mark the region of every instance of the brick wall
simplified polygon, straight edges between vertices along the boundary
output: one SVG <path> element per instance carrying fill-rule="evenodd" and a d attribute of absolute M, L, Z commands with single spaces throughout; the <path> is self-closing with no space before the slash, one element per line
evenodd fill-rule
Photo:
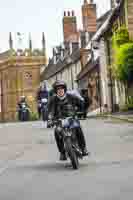
<path fill-rule="evenodd" d="M 68 12 L 64 12 L 63 23 L 63 27 L 64 41 L 67 42 L 69 41 L 74 42 L 78 42 L 78 37 L 77 24 L 77 20 L 73 10 L 72 12 L 68 11 Z"/>
<path fill-rule="evenodd" d="M 87 3 L 87 1 L 85 1 L 83 6 L 82 7 L 82 16 L 83 26 L 83 30 L 89 32 L 96 32 L 96 4 L 92 3 Z"/>

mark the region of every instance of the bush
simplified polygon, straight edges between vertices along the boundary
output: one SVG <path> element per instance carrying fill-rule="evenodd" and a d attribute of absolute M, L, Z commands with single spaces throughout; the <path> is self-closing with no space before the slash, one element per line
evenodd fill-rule
<path fill-rule="evenodd" d="M 15 119 L 17 121 L 19 121 L 18 112 L 16 112 Z"/>
<path fill-rule="evenodd" d="M 39 116 L 38 118 L 38 113 L 34 112 L 31 112 L 30 115 L 30 119 L 31 121 L 35 121 L 38 120 Z"/>
<path fill-rule="evenodd" d="M 124 106 L 120 106 L 120 110 L 121 112 L 125 112 L 128 111 L 128 106 L 126 105 L 122 105 Z"/>
<path fill-rule="evenodd" d="M 127 106 L 128 110 L 133 110 L 133 96 L 129 96 L 127 99 Z"/>

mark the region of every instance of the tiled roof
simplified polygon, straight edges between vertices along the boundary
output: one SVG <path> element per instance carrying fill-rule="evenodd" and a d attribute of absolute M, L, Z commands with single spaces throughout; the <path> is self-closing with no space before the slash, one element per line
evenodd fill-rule
<path fill-rule="evenodd" d="M 112 9 L 107 18 L 103 24 L 96 33 L 93 38 L 93 40 L 99 40 L 104 34 L 104 33 L 110 29 L 113 21 L 114 21 L 116 17 L 118 17 L 121 6 L 123 2 L 123 0 L 121 0 L 119 4 L 114 8 Z"/>
<path fill-rule="evenodd" d="M 2 53 L 0 53 L 0 60 L 3 60 L 8 59 L 11 54 L 11 51 L 9 50 L 7 51 L 6 51 Z"/>
<path fill-rule="evenodd" d="M 80 58 L 80 51 L 79 49 L 75 49 L 75 51 L 72 51 L 74 52 L 70 55 L 67 54 L 62 61 L 60 58 L 57 63 L 58 64 L 49 63 L 45 70 L 44 71 L 41 79 L 44 80 L 46 80 L 53 76 L 57 73 L 61 71 L 66 67 L 71 64 L 77 62 Z"/>
<path fill-rule="evenodd" d="M 92 70 L 99 64 L 99 58 L 97 58 L 92 64 L 92 59 L 90 59 L 86 65 L 85 67 L 84 65 L 84 67 L 80 73 L 78 74 L 77 79 L 77 80 L 81 80 L 82 78 Z"/>
<path fill-rule="evenodd" d="M 110 14 L 111 12 L 111 10 L 108 11 L 101 16 L 97 19 L 97 28 L 98 30 L 105 21 Z"/>

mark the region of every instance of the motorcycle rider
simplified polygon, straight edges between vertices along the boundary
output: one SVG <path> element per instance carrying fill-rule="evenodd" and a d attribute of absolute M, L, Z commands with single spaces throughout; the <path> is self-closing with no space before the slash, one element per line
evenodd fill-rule
<path fill-rule="evenodd" d="M 47 88 L 46 83 L 47 82 L 45 82 L 43 83 L 42 83 L 37 93 L 37 97 L 38 107 L 38 114 L 40 119 L 41 115 L 41 106 L 38 106 L 41 104 L 41 100 L 44 99 L 48 99 L 48 95 L 49 97 Z"/>
<path fill-rule="evenodd" d="M 25 104 L 27 108 L 28 107 L 29 109 L 29 107 L 26 101 L 26 97 L 24 95 L 20 97 L 20 101 L 18 103 L 18 116 L 19 114 L 18 118 L 21 119 L 21 112 L 20 112 L 22 108 L 22 105 Z"/>
<path fill-rule="evenodd" d="M 55 119 L 67 117 L 72 116 L 72 115 L 74 112 L 75 106 L 79 106 L 83 105 L 83 101 L 81 101 L 81 98 L 72 94 L 68 94 L 67 91 L 67 86 L 65 82 L 63 81 L 57 81 L 53 84 L 53 88 L 55 95 L 53 95 L 50 99 L 48 107 L 49 117 L 50 120 Z M 55 138 L 59 152 L 60 152 L 60 160 L 65 160 L 67 159 L 65 153 L 64 147 L 62 139 L 59 134 L 59 131 L 56 127 L 55 132 Z M 85 138 L 82 130 L 80 126 L 79 126 L 76 131 L 79 145 L 82 151 L 83 155 L 84 156 L 88 155 L 88 151 L 87 153 Z"/>

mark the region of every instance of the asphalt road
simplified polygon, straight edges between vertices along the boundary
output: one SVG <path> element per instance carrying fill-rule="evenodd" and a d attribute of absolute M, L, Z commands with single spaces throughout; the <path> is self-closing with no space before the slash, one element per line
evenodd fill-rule
<path fill-rule="evenodd" d="M 74 171 L 71 167 L 69 161 L 63 162 L 58 161 L 58 154 L 53 135 L 53 130 L 44 128 L 44 124 L 41 122 L 37 122 L 9 124 L 0 124 L 0 138 L 1 136 L 0 145 L 0 200 L 41 200 L 45 199 L 50 200 L 84 200 L 88 199 L 95 200 L 132 200 L 133 194 L 133 124 L 124 123 L 119 121 L 115 121 L 94 119 L 89 119 L 82 122 L 83 129 L 86 137 L 88 149 L 91 153 L 89 157 L 80 162 L 80 168 L 78 171 Z"/>

